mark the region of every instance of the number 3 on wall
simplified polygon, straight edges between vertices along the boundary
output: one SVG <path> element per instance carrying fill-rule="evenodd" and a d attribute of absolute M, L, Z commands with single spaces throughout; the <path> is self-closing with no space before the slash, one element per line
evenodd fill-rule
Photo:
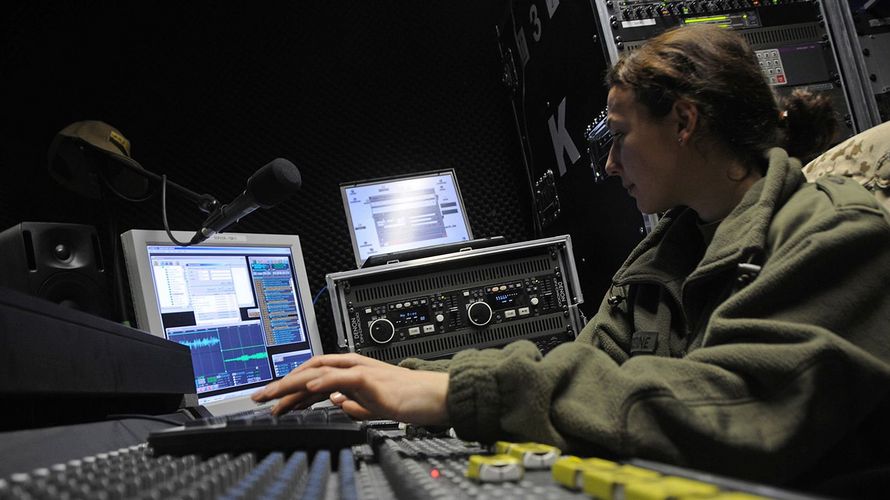
<path fill-rule="evenodd" d="M 541 29 L 542 27 L 540 18 L 538 16 L 537 6 L 535 4 L 531 4 L 529 11 L 529 20 L 531 24 L 534 28 L 532 35 L 535 42 L 539 42 L 542 34 Z"/>
<path fill-rule="evenodd" d="M 538 9 L 536 4 L 531 4 L 529 10 L 529 20 L 534 29 L 532 36 L 535 42 L 539 42 L 542 35 L 542 25 L 540 17 L 538 15 Z M 559 0 L 545 0 L 547 8 L 548 18 L 552 18 L 559 5 Z"/>

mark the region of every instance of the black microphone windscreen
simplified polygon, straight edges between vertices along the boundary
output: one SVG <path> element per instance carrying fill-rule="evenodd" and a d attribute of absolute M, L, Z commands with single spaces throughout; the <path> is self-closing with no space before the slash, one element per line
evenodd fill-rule
<path fill-rule="evenodd" d="M 252 196 L 257 205 L 264 208 L 269 208 L 281 202 L 301 188 L 301 176 L 299 171 L 293 163 L 283 158 L 277 158 L 258 170 L 248 179 L 247 190 Z"/>

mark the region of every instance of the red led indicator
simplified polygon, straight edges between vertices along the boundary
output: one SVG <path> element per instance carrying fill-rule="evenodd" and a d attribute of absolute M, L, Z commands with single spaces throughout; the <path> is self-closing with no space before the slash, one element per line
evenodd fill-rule
<path fill-rule="evenodd" d="M 430 471 L 430 476 L 435 479 L 439 477 L 440 475 L 440 473 L 437 468 L 436 470 L 435 468 Z"/>

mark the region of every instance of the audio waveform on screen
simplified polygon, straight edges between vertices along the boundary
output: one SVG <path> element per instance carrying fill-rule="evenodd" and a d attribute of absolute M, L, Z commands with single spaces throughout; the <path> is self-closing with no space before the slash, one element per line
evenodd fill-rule
<path fill-rule="evenodd" d="M 266 359 L 267 356 L 264 350 L 263 352 L 259 352 L 251 354 L 245 354 L 234 358 L 230 358 L 224 359 L 224 362 L 242 362 L 254 359 Z"/>
<path fill-rule="evenodd" d="M 206 337 L 192 340 L 185 340 L 179 341 L 180 344 L 188 346 L 192 350 L 203 347 L 209 347 L 220 344 L 220 339 L 217 337 Z"/>
<path fill-rule="evenodd" d="M 186 328 L 168 332 L 168 338 L 190 348 L 195 375 L 196 390 L 200 394 L 253 383 L 272 380 L 272 369 L 263 339 L 263 333 L 260 325 L 256 323 L 225 326 Z"/>

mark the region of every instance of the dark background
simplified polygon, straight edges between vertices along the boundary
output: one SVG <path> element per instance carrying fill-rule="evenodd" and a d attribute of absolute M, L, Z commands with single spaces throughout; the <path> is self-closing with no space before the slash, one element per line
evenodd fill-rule
<path fill-rule="evenodd" d="M 56 133 L 71 122 L 99 119 L 119 129 L 132 143 L 132 156 L 145 167 L 199 193 L 210 193 L 224 203 L 236 197 L 253 171 L 278 156 L 296 163 L 303 177 L 303 190 L 279 206 L 250 215 L 229 231 L 300 234 L 313 295 L 324 286 L 324 274 L 355 268 L 338 186 L 339 182 L 442 168 L 456 169 L 475 237 L 502 235 L 509 241 L 533 239 L 528 193 L 507 93 L 503 85 L 494 26 L 502 20 L 506 4 L 500 1 L 426 1 L 302 2 L 227 5 L 209 2 L 72 5 L 46 2 L 12 4 L 3 16 L 1 73 L 4 83 L 0 202 L 0 230 L 28 220 L 92 224 L 100 231 L 107 261 L 111 255 L 109 227 L 117 234 L 131 228 L 163 229 L 159 195 L 143 203 L 86 199 L 58 185 L 47 173 L 47 148 Z M 192 203 L 168 193 L 168 218 L 173 229 L 194 231 L 205 217 Z M 325 297 L 317 310 L 323 332 L 331 321 Z"/>

